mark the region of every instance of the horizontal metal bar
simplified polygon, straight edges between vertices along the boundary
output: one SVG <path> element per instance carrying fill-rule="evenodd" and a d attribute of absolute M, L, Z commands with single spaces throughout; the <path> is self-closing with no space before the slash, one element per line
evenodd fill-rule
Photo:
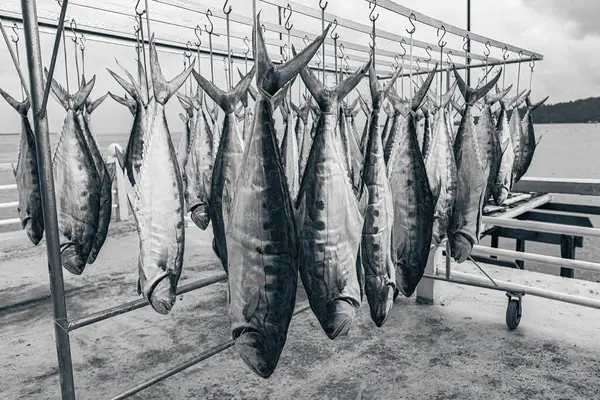
<path fill-rule="evenodd" d="M 459 272 L 453 270 L 449 282 L 454 283 L 461 284 L 508 292 L 519 293 L 582 306 L 598 309 L 600 309 L 600 300 L 593 299 L 569 294 L 552 291 L 495 279 L 497 286 L 493 285 L 488 279 L 475 275 Z M 435 274 L 441 277 L 446 275 L 445 268 L 439 268 Z M 444 281 L 448 281 L 445 277 L 437 280 Z M 428 279 L 436 279 L 430 275 L 427 275 Z"/>
<path fill-rule="evenodd" d="M 232 347 L 236 342 L 231 339 L 208 349 L 198 355 L 179 365 L 173 368 L 155 376 L 111 398 L 111 400 L 122 400 L 172 376 L 205 360 Z M 310 307 L 306 302 L 303 306 L 297 307 L 293 314 L 294 316 L 309 309 Z"/>
<path fill-rule="evenodd" d="M 497 226 L 527 230 L 561 234 L 561 235 L 578 236 L 600 237 L 600 229 L 596 228 L 591 228 L 552 223 L 522 220 L 509 219 L 483 216 L 482 221 L 483 223 L 490 226 Z"/>
<path fill-rule="evenodd" d="M 114 307 L 103 310 L 86 316 L 70 319 L 67 325 L 67 329 L 71 331 L 105 320 L 109 318 L 148 306 L 149 304 L 148 300 L 146 298 L 137 300 Z M 182 286 L 177 289 L 177 295 L 180 295 L 189 292 L 211 285 L 215 283 L 222 282 L 227 280 L 227 274 L 220 274 L 202 279 Z"/>
<path fill-rule="evenodd" d="M 292 7 L 293 11 L 317 19 L 321 20 L 321 10 L 309 7 L 295 2 L 279 0 L 259 0 L 265 3 L 286 8 L 288 3 Z M 328 13 L 324 13 L 325 21 L 330 22 L 337 20 L 338 25 L 361 33 L 372 34 L 372 26 L 362 24 Z M 417 40 L 413 38 L 413 46 L 425 49 L 429 48 L 433 51 L 439 52 L 441 49 L 446 54 L 451 51 L 454 55 L 458 55 L 463 52 L 459 50 L 446 47 L 442 48 L 435 43 L 430 43 Z M 375 29 L 376 36 L 399 44 L 403 39 L 408 45 L 410 42 L 410 38 L 379 29 Z M 485 61 L 485 57 L 473 53 L 470 58 Z M 489 61 L 495 62 L 500 60 L 493 58 L 488 58 Z"/>
<path fill-rule="evenodd" d="M 493 256 L 507 258 L 511 260 L 517 260 L 537 262 L 550 265 L 595 272 L 600 272 L 600 264 L 592 262 L 549 256 L 531 253 L 514 251 L 477 245 L 473 247 L 471 255 L 486 257 Z"/>
<path fill-rule="evenodd" d="M 14 218 L 10 219 L 0 220 L 0 226 L 4 226 L 16 224 L 21 223 L 21 220 L 18 218 Z"/>
<path fill-rule="evenodd" d="M 492 46 L 502 49 L 505 47 L 509 51 L 517 53 L 522 52 L 528 56 L 538 60 L 543 60 L 543 55 L 538 53 L 490 38 L 476 34 L 471 31 L 467 31 L 458 27 L 430 17 L 390 0 L 365 0 L 370 3 L 375 3 L 380 7 L 409 18 L 413 14 L 418 22 L 423 23 L 432 27 L 442 29 L 442 25 L 446 30 L 446 32 L 465 38 L 468 34 L 469 39 L 485 44 L 487 41 Z"/>
<path fill-rule="evenodd" d="M 5 208 L 14 208 L 18 206 L 18 201 L 13 201 L 15 202 L 10 202 L 0 203 L 0 209 Z"/>
<path fill-rule="evenodd" d="M 592 196 L 600 196 L 600 179 L 565 178 L 524 177 L 515 184 L 513 188 L 514 191 L 533 192 L 558 193 L 583 195 Z"/>
<path fill-rule="evenodd" d="M 15 184 L 9 184 L 5 185 L 0 185 L 0 191 L 5 190 L 15 190 L 17 189 L 17 185 Z"/>
<path fill-rule="evenodd" d="M 538 208 L 542 210 L 555 211 L 559 211 L 563 212 L 580 214 L 595 215 L 600 215 L 600 206 L 596 206 L 579 204 L 571 204 L 555 202 L 551 202 Z"/>

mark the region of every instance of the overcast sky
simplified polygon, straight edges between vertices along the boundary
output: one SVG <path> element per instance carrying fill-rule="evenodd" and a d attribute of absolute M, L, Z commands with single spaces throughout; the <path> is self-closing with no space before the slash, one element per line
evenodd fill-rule
<path fill-rule="evenodd" d="M 473 32 L 543 54 L 545 59 L 535 65 L 532 84 L 532 96 L 534 100 L 550 95 L 549 103 L 568 101 L 600 95 L 600 55 L 593 49 L 600 49 L 600 1 L 594 0 L 561 1 L 557 0 L 506 0 L 500 1 L 472 0 L 471 27 Z M 221 7 L 224 2 L 212 0 L 149 0 L 150 18 L 172 23 L 152 23 L 151 29 L 159 39 L 182 42 L 196 40 L 193 29 L 198 23 L 203 27 L 207 21 L 204 15 L 172 7 L 172 3 Z M 133 49 L 120 45 L 94 41 L 89 37 L 86 43 L 85 72 L 88 78 L 96 74 L 96 84 L 91 99 L 99 97 L 108 90 L 123 96 L 123 91 L 106 71 L 108 67 L 119 73 L 115 58 L 135 75 L 135 53 Z M 128 0 L 109 0 L 100 2 L 88 0 L 72 0 L 67 11 L 68 19 L 74 18 L 81 26 L 94 26 L 129 33 L 133 31 L 133 9 L 136 2 Z M 466 0 L 393 0 L 415 10 L 453 25 L 466 28 Z M 97 133 L 128 132 L 131 122 L 129 111 L 108 98 L 93 116 L 93 127 Z M 369 25 L 369 4 L 363 0 L 330 0 L 326 12 Z M 0 44 L 0 86 L 17 98 L 21 97 L 17 76 L 4 44 Z M 378 7 L 377 28 L 408 37 L 405 29 L 410 27 L 408 19 Z M 163 72 L 169 80 L 183 69 L 183 55 L 159 51 Z M 1 100 L 0 105 L 0 133 L 19 132 L 19 117 Z M 319 33 L 321 22 L 295 13 L 290 20 L 296 29 L 313 33 Z M 64 117 L 64 111 L 52 98 L 49 103 L 50 131 L 59 131 Z M 38 0 L 39 18 L 56 19 L 60 10 L 55 0 Z M 369 35 L 341 28 L 337 30 L 342 40 L 364 45 L 369 43 Z M 77 85 L 73 42 L 67 38 L 69 80 L 71 93 Z M 417 22 L 414 39 L 437 43 L 436 30 Z M 229 0 L 234 15 L 251 16 L 251 0 Z M 175 98 L 167 107 L 169 123 L 179 130 L 181 108 Z M 49 33 L 42 33 L 42 54 L 45 65 L 49 65 L 53 38 Z M 258 9 L 263 9 L 263 21 L 277 23 L 276 8 L 259 0 Z M 215 82 L 224 88 L 224 65 L 221 57 L 214 60 Z M 64 87 L 65 81 L 65 66 L 62 46 L 55 76 Z M 0 6 L 2 12 L 20 12 L 20 2 L 16 0 L 4 0 Z M 517 83 L 517 64 L 506 66 L 506 85 Z M 520 88 L 528 87 L 530 82 L 530 68 L 525 62 L 521 68 Z M 251 28 L 232 22 L 231 29 L 234 36 L 242 37 L 251 33 Z M 378 39 L 377 48 L 400 52 L 398 43 Z M 448 48 L 462 49 L 462 38 L 447 34 Z M 225 20 L 213 18 L 216 33 L 225 33 Z M 210 80 L 209 59 L 202 58 L 201 73 Z M 80 6 L 85 4 L 111 9 L 122 14 L 93 10 Z M 20 54 L 26 71 L 24 40 L 20 30 Z M 231 44 L 234 49 L 246 49 L 241 39 L 233 38 Z M 213 37 L 214 46 L 226 46 L 225 36 Z M 302 5 L 318 8 L 319 0 L 301 0 Z M 502 58 L 502 49 L 492 48 L 490 57 Z M 483 55 L 484 45 L 473 44 L 473 52 Z M 208 49 L 208 35 L 202 32 L 202 49 Z M 472 86 L 476 84 L 481 68 L 473 72 Z M 272 57 L 278 57 L 276 46 L 268 46 Z M 296 47 L 303 47 L 301 39 L 291 38 Z M 452 57 L 455 62 L 464 62 L 464 54 Z M 414 55 L 427 56 L 422 50 L 415 48 Z M 277 35 L 267 31 L 268 38 L 276 41 Z M 245 67 L 243 62 L 234 65 L 244 71 Z M 510 53 L 510 61 L 519 57 L 516 53 Z M 345 51 L 351 57 L 358 53 Z M 297 100 L 298 89 L 294 89 L 294 96 Z M 186 27 L 177 27 L 172 24 L 179 23 Z M 234 84 L 240 79 L 235 73 Z M 433 55 L 434 59 L 440 59 L 438 53 Z M 382 65 L 380 70 L 391 70 Z M 352 66 L 360 65 L 351 61 Z"/>

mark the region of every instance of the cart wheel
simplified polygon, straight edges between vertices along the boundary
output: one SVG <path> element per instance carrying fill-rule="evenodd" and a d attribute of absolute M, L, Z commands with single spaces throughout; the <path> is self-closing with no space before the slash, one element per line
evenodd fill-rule
<path fill-rule="evenodd" d="M 521 318 L 521 308 L 520 299 L 511 299 L 509 301 L 506 313 L 506 324 L 509 329 L 512 330 L 516 329 L 519 325 Z"/>

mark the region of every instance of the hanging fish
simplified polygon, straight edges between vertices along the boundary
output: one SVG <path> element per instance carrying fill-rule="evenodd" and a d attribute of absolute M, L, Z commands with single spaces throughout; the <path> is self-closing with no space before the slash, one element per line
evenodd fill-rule
<path fill-rule="evenodd" d="M 205 230 L 210 222 L 209 211 L 209 202 L 211 190 L 210 179 L 212 172 L 213 156 L 212 137 L 210 133 L 207 129 L 207 124 L 202 112 L 203 110 L 203 92 L 199 86 L 196 95 L 192 97 L 181 96 L 180 100 L 191 106 L 193 114 L 192 118 L 195 122 L 192 129 L 188 160 L 185 166 L 186 187 L 185 196 L 188 211 L 192 220 L 200 229 Z"/>
<path fill-rule="evenodd" d="M 485 199 L 486 189 L 490 166 L 486 156 L 486 149 L 481 147 L 479 143 L 479 137 L 486 137 L 489 133 L 489 126 L 481 120 L 488 114 L 482 114 L 479 123 L 475 126 L 472 110 L 474 104 L 485 96 L 496 84 L 501 74 L 501 69 L 496 76 L 480 89 L 469 88 L 454 67 L 455 77 L 461 92 L 465 100 L 465 108 L 461 122 L 457 132 L 454 144 L 454 151 L 458 173 L 458 186 L 456 198 L 448 230 L 452 256 L 458 263 L 462 263 L 469 257 L 474 245 L 478 243 L 480 235 L 480 225 Z"/>
<path fill-rule="evenodd" d="M 306 145 L 308 149 L 306 156 L 307 158 L 310 147 L 311 140 L 308 123 L 310 110 L 310 106 L 307 101 L 300 106 L 296 106 L 292 101 L 291 107 L 296 115 L 296 123 L 294 129 L 298 147 L 298 175 L 300 179 L 304 167 L 302 163 L 302 155 L 305 138 L 307 141 Z"/>
<path fill-rule="evenodd" d="M 439 246 L 447 235 L 447 229 L 456 198 L 457 182 L 457 168 L 453 148 L 453 139 L 448 127 L 451 116 L 448 105 L 457 85 L 456 81 L 443 97 L 434 117 L 430 143 L 427 153 L 424 158 L 428 179 L 435 203 L 435 209 L 433 225 L 432 242 L 433 246 Z"/>
<path fill-rule="evenodd" d="M 186 114 L 178 114 L 184 125 L 184 131 L 177 148 L 176 153 L 179 165 L 181 171 L 184 171 L 188 160 L 193 128 L 196 122 L 194 118 L 193 106 L 180 94 L 176 92 L 176 95 Z M 182 176 L 185 189 L 186 182 L 186 178 L 184 174 Z"/>
<path fill-rule="evenodd" d="M 145 79 L 141 79 L 141 86 L 137 84 L 136 79 L 116 61 L 117 65 L 121 68 L 129 80 L 129 83 L 108 68 L 107 70 L 111 75 L 135 101 L 134 119 L 129 138 L 124 154 L 117 154 L 117 160 L 126 172 L 129 180 L 132 185 L 136 185 L 135 176 L 139 173 L 142 163 L 142 156 L 147 133 L 151 119 L 149 116 L 152 112 L 154 97 L 149 98 L 148 89 Z M 134 110 L 129 101 L 122 102 L 111 94 L 112 98 L 127 105 L 131 112 Z M 146 72 L 138 59 L 138 68 L 143 77 Z"/>
<path fill-rule="evenodd" d="M 242 133 L 242 138 L 244 143 L 246 143 L 247 138 L 252 127 L 253 117 L 253 112 L 248 102 L 248 94 L 255 102 L 257 97 L 256 90 L 251 86 L 249 86 L 247 94 L 242 101 L 245 108 L 244 115 L 244 121 Z M 244 79 L 244 75 L 238 67 L 238 72 L 240 79 Z"/>
<path fill-rule="evenodd" d="M 238 175 L 244 152 L 244 146 L 236 123 L 235 108 L 247 92 L 255 71 L 255 67 L 229 92 L 223 92 L 209 81 L 204 78 L 194 70 L 193 75 L 200 86 L 208 95 L 224 112 L 224 117 L 222 131 L 216 153 L 212 173 L 209 206 L 209 213 L 214 235 L 213 244 L 213 249 L 221 261 L 223 268 L 228 272 L 228 263 L 226 243 L 226 232 L 230 213 L 235 192 L 233 191 Z"/>
<path fill-rule="evenodd" d="M 425 165 L 418 141 L 415 124 L 415 114 L 425 97 L 434 78 L 437 68 L 437 63 L 423 85 L 409 103 L 404 103 L 392 87 L 390 95 L 396 114 L 403 118 L 397 129 L 391 131 L 386 148 L 388 154 L 387 165 L 387 172 L 392 194 L 394 206 L 394 223 L 392 233 L 392 247 L 393 257 L 396 267 L 396 279 L 397 285 L 395 297 L 400 293 L 407 297 L 412 295 L 423 275 L 429 254 L 435 210 L 435 203 L 428 179 Z"/>
<path fill-rule="evenodd" d="M 143 142 L 142 163 L 138 173 L 134 173 L 136 185 L 127 189 L 128 197 L 137 226 L 138 235 L 140 239 L 138 294 L 143 294 L 155 311 L 161 314 L 168 314 L 176 301 L 176 289 L 182 270 L 185 244 L 184 201 L 183 179 L 165 116 L 165 105 L 188 78 L 192 70 L 194 63 L 168 83 L 162 73 L 157 54 L 153 35 L 150 42 L 150 69 L 154 96 L 145 108 L 145 128 L 143 132 Z"/>
<path fill-rule="evenodd" d="M 360 145 L 360 149 L 363 156 L 366 155 L 366 149 L 368 137 L 370 130 L 370 120 L 371 116 L 372 108 L 358 91 L 359 95 L 359 100 L 361 109 L 366 116 L 366 120 L 361 137 L 359 145 Z"/>
<path fill-rule="evenodd" d="M 44 229 L 44 222 L 42 208 L 41 195 L 39 181 L 40 177 L 38 168 L 36 150 L 35 137 L 27 116 L 30 106 L 28 97 L 20 103 L 0 88 L 0 94 L 8 103 L 12 107 L 18 112 L 21 118 L 21 128 L 20 141 L 16 169 L 13 165 L 13 172 L 16 180 L 19 199 L 17 208 L 22 227 L 33 244 L 37 245 L 43 237 Z"/>
<path fill-rule="evenodd" d="M 379 114 L 382 103 L 402 70 L 398 71 L 383 90 L 378 82 L 374 67 L 371 64 L 369 74 L 370 89 L 373 107 L 370 117 L 369 134 L 362 181 L 361 190 L 368 197 L 364 220 L 360 250 L 361 266 L 364 272 L 364 289 L 370 309 L 370 315 L 376 326 L 381 327 L 385 322 L 393 303 L 393 297 L 396 287 L 395 268 L 392 256 L 392 229 L 394 221 L 393 201 L 390 188 L 383 156 L 383 145 L 380 139 L 379 126 Z"/>
<path fill-rule="evenodd" d="M 512 185 L 517 182 L 516 176 L 517 176 L 521 168 L 522 156 L 524 149 L 523 143 L 525 134 L 522 122 L 521 115 L 519 108 L 520 105 L 530 93 L 529 89 L 524 96 L 518 99 L 509 117 L 509 127 L 511 134 L 511 138 L 515 155 L 513 167 Z"/>
<path fill-rule="evenodd" d="M 396 115 L 392 104 L 388 102 L 388 103 L 383 106 L 383 109 L 387 115 L 386 121 L 382 133 L 382 141 L 384 148 L 389 139 L 390 132 L 392 128 L 393 122 Z"/>
<path fill-rule="evenodd" d="M 287 180 L 287 184 L 292 201 L 296 198 L 299 188 L 299 183 L 300 177 L 298 171 L 298 166 L 299 154 L 297 145 L 296 134 L 292 131 L 293 121 L 293 116 L 288 104 L 287 98 L 284 98 L 281 110 L 286 122 L 284 126 L 285 130 L 281 145 L 282 166 L 283 166 Z"/>
<path fill-rule="evenodd" d="M 254 108 L 255 118 L 245 151 L 238 179 L 236 183 L 231 215 L 227 231 L 227 252 L 229 256 L 229 316 L 232 336 L 242 360 L 260 377 L 268 378 L 275 369 L 284 346 L 295 305 L 298 269 L 298 239 L 292 204 L 277 142 L 273 119 L 274 105 L 284 97 L 290 82 L 309 61 L 323 43 L 329 28 L 299 54 L 286 63 L 274 66 L 269 58 L 261 29 L 260 13 L 256 16 L 253 37 L 257 86 L 259 91 Z"/>
<path fill-rule="evenodd" d="M 528 94 L 525 98 L 527 109 L 522 121 L 522 125 L 523 135 L 521 145 L 521 159 L 519 165 L 519 169 L 516 171 L 515 182 L 518 182 L 526 173 L 530 166 L 533 159 L 534 153 L 539 142 L 535 136 L 532 114 L 535 110 L 544 104 L 548 100 L 549 96 L 548 96 L 539 102 L 534 104 L 531 103 L 529 95 Z"/>
<path fill-rule="evenodd" d="M 312 115 L 312 121 L 310 129 L 306 129 L 305 132 L 301 150 L 300 155 L 300 167 L 299 171 L 300 175 L 300 181 L 302 180 L 312 145 L 320 115 L 320 111 L 317 106 L 313 102 L 311 97 L 307 102 L 307 107 L 310 111 L 309 114 Z"/>
<path fill-rule="evenodd" d="M 336 138 L 336 130 L 341 101 L 352 91 L 365 75 L 370 65 L 370 61 L 364 66 L 334 88 L 326 88 L 308 67 L 300 72 L 303 81 L 319 105 L 321 113 L 296 204 L 300 246 L 300 274 L 311 307 L 328 337 L 332 339 L 348 334 L 361 301 L 361 292 L 356 269 L 356 258 L 360 242 L 363 219 L 349 179 L 343 155 L 342 142 Z"/>
<path fill-rule="evenodd" d="M 478 123 L 487 123 L 488 135 L 478 137 L 480 148 L 486 149 L 486 156 L 490 168 L 485 197 L 485 202 L 488 202 L 494 190 L 500 171 L 503 154 L 506 148 L 502 146 L 500 139 L 500 134 L 497 128 L 497 122 L 494 121 L 491 107 L 496 103 L 504 98 L 512 88 L 512 85 L 504 90 L 496 93 L 492 95 L 488 94 L 483 98 L 484 105 L 481 112 L 482 114 Z"/>
<path fill-rule="evenodd" d="M 497 122 L 496 127 L 499 136 L 500 146 L 504 149 L 500 163 L 499 173 L 494 186 L 493 195 L 495 203 L 498 206 L 503 204 L 512 188 L 512 180 L 514 159 L 515 157 L 508 120 L 508 111 L 525 91 L 520 96 L 519 94 L 509 99 L 501 99 L 499 112 L 496 118 Z M 496 91 L 499 92 L 499 90 L 496 86 Z"/>
<path fill-rule="evenodd" d="M 95 240 L 87 260 L 87 264 L 93 264 L 106 239 L 112 215 L 112 184 L 113 178 L 107 167 L 106 162 L 99 148 L 91 129 L 91 115 L 96 108 L 104 101 L 108 93 L 92 102 L 88 98 L 85 103 L 86 105 L 81 112 L 77 114 L 77 121 L 83 134 L 90 154 L 92 158 L 102 186 L 100 194 L 100 199 L 98 225 L 98 229 Z M 68 94 L 56 83 L 52 88 L 54 93 L 61 92 L 56 94 L 59 98 L 67 98 Z M 82 75 L 81 84 L 84 87 L 86 83 L 85 77 Z"/>
<path fill-rule="evenodd" d="M 82 129 L 77 120 L 77 115 L 81 110 L 95 83 L 95 75 L 90 82 L 85 85 L 74 95 L 70 95 L 60 88 L 53 79 L 51 84 L 53 96 L 60 102 L 67 112 L 60 137 L 53 157 L 53 170 L 57 191 L 57 209 L 60 238 L 62 264 L 71 274 L 79 275 L 83 273 L 92 249 L 96 243 L 96 237 L 99 225 L 99 214 L 102 183 Z"/>

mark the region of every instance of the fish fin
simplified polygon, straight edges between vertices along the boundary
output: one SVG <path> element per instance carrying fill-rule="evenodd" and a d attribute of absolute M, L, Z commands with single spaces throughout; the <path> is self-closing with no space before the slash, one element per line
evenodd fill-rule
<path fill-rule="evenodd" d="M 254 74 L 256 70 L 254 65 L 251 70 L 244 76 L 241 79 L 232 90 L 232 94 L 235 102 L 234 106 L 240 101 L 242 102 L 243 108 L 247 107 L 248 103 L 247 99 L 249 90 Z M 238 72 L 240 72 L 238 68 Z"/>
<path fill-rule="evenodd" d="M 256 77 L 257 87 L 261 88 L 271 95 L 273 95 L 288 82 L 297 75 L 307 65 L 323 43 L 331 26 L 331 22 L 325 29 L 314 41 L 307 46 L 298 54 L 296 54 L 294 46 L 292 46 L 293 58 L 286 62 L 277 66 L 273 65 L 269 57 L 264 39 L 263 32 L 261 28 L 260 17 L 261 12 L 258 12 L 255 18 L 255 22 L 253 32 L 254 59 L 257 70 Z"/>
<path fill-rule="evenodd" d="M 107 70 L 109 73 L 130 96 L 135 99 L 139 97 L 139 93 L 134 85 L 131 84 L 126 81 L 110 69 L 108 67 Z M 111 93 L 111 96 L 114 100 L 119 102 L 122 104 L 127 105 L 126 103 L 119 100 L 113 95 Z"/>
<path fill-rule="evenodd" d="M 510 85 L 509 87 L 501 91 L 497 92 L 494 94 L 489 94 L 489 93 L 484 96 L 485 103 L 490 106 L 493 105 L 504 98 L 510 91 L 514 85 Z"/>
<path fill-rule="evenodd" d="M 411 102 L 410 107 L 412 111 L 416 111 L 421 105 L 427 94 L 435 76 L 437 70 L 438 64 L 436 63 L 433 68 L 428 77 L 425 81 L 421 86 L 418 91 L 414 96 Z"/>
<path fill-rule="evenodd" d="M 536 139 L 536 143 L 535 146 L 537 147 L 540 143 L 543 137 L 543 135 L 540 135 L 538 139 Z"/>
<path fill-rule="evenodd" d="M 69 108 L 69 94 L 65 91 L 59 83 L 52 79 L 51 86 L 51 93 L 57 102 L 59 102 L 67 111 Z M 47 82 L 48 75 L 48 71 L 45 67 L 44 70 L 45 79 Z"/>
<path fill-rule="evenodd" d="M 180 113 L 178 114 L 180 118 L 184 124 L 185 125 L 187 125 L 188 121 L 188 116 L 187 118 L 184 114 Z"/>
<path fill-rule="evenodd" d="M 11 168 L 14 176 L 16 179 L 17 173 L 17 169 L 15 165 L 13 165 L 15 164 L 11 162 Z"/>
<path fill-rule="evenodd" d="M 453 107 L 460 115 L 464 115 L 465 111 L 465 107 L 460 105 L 453 99 L 452 100 L 451 98 L 450 103 Z"/>
<path fill-rule="evenodd" d="M 67 110 L 71 109 L 76 112 L 84 105 L 92 90 L 95 84 L 95 74 L 91 80 L 84 85 L 73 95 L 68 94 L 54 79 L 52 79 L 51 88 L 54 93 L 59 101 L 63 106 Z M 46 68 L 44 70 L 47 80 L 48 76 L 48 72 Z"/>
<path fill-rule="evenodd" d="M 526 99 L 528 107 L 531 110 L 529 111 L 533 111 L 542 106 L 549 98 L 549 96 L 548 96 L 537 103 L 532 104 L 530 101 L 529 95 Z"/>
<path fill-rule="evenodd" d="M 290 102 L 290 106 L 294 113 L 299 116 L 303 113 L 302 112 L 301 108 L 296 105 L 292 102 Z"/>
<path fill-rule="evenodd" d="M 121 169 L 125 171 L 126 167 L 125 166 L 125 156 L 123 152 L 120 149 L 116 148 L 115 151 L 115 157 L 121 168 Z"/>
<path fill-rule="evenodd" d="M 256 287 L 252 286 L 243 291 L 244 295 L 244 305 L 242 311 L 244 318 L 247 323 L 250 322 L 256 311 L 257 310 L 260 298 L 259 292 Z"/>
<path fill-rule="evenodd" d="M 86 110 L 89 114 L 93 113 L 98 106 L 105 100 L 108 95 L 108 93 L 107 93 L 94 101 L 86 101 Z"/>
<path fill-rule="evenodd" d="M 0 95 L 5 98 L 9 105 L 15 109 L 20 115 L 25 116 L 26 116 L 28 112 L 30 107 L 30 103 L 28 98 L 21 102 L 19 102 L 16 100 L 6 92 L 0 88 Z"/>
<path fill-rule="evenodd" d="M 115 101 L 121 104 L 126 106 L 130 111 L 134 116 L 137 108 L 137 104 L 134 99 L 130 99 L 126 97 L 125 98 L 112 94 L 114 93 L 108 92 L 108 95 Z"/>
<path fill-rule="evenodd" d="M 454 82 L 450 88 L 442 97 L 442 108 L 448 107 L 447 106 L 452 98 L 454 93 L 457 86 L 457 82 L 455 80 Z"/>
<path fill-rule="evenodd" d="M 358 96 L 350 105 L 349 107 L 351 115 L 352 114 L 354 114 L 357 109 L 358 104 L 359 100 Z"/>
<path fill-rule="evenodd" d="M 369 70 L 369 67 L 373 64 L 371 59 L 354 73 L 348 77 L 335 87 L 334 91 L 336 92 L 339 101 L 341 101 L 358 85 Z"/>
<path fill-rule="evenodd" d="M 467 86 L 467 85 L 456 69 L 457 68 L 453 67 L 454 75 L 461 93 L 465 99 L 465 103 L 472 106 L 485 96 L 497 83 L 502 73 L 502 67 L 494 78 L 490 80 L 487 84 L 480 88 L 476 89 L 471 88 Z"/>
<path fill-rule="evenodd" d="M 162 73 L 154 40 L 154 32 L 150 42 L 150 65 L 153 87 L 153 91 L 156 101 L 160 104 L 164 105 L 172 97 L 188 78 L 193 69 L 195 62 L 195 58 L 190 62 L 190 66 L 170 81 L 166 81 Z"/>
<path fill-rule="evenodd" d="M 202 180 L 204 187 L 204 191 L 206 195 L 206 198 L 209 199 L 211 198 L 212 187 L 211 186 L 211 181 L 209 177 L 207 176 L 206 172 L 202 172 Z"/>
<path fill-rule="evenodd" d="M 192 74 L 200 86 L 209 97 L 222 108 L 227 112 L 229 107 L 229 102 L 226 101 L 226 92 L 223 91 L 211 82 L 207 80 L 194 70 L 192 70 Z M 214 120 L 214 118 L 210 118 Z"/>
<path fill-rule="evenodd" d="M 190 117 L 193 116 L 193 107 L 191 98 L 185 95 L 179 94 L 181 93 L 176 93 L 176 96 L 182 107 Z"/>
<path fill-rule="evenodd" d="M 371 94 L 372 102 L 373 106 L 379 109 L 384 100 L 386 99 L 393 87 L 398 77 L 401 72 L 401 69 L 398 70 L 388 82 L 382 90 L 381 86 L 377 79 L 377 78 L 374 66 L 371 63 L 369 71 L 369 82 Z M 357 97 L 357 100 L 361 100 L 361 107 L 362 103 L 366 103 L 362 97 Z"/>

